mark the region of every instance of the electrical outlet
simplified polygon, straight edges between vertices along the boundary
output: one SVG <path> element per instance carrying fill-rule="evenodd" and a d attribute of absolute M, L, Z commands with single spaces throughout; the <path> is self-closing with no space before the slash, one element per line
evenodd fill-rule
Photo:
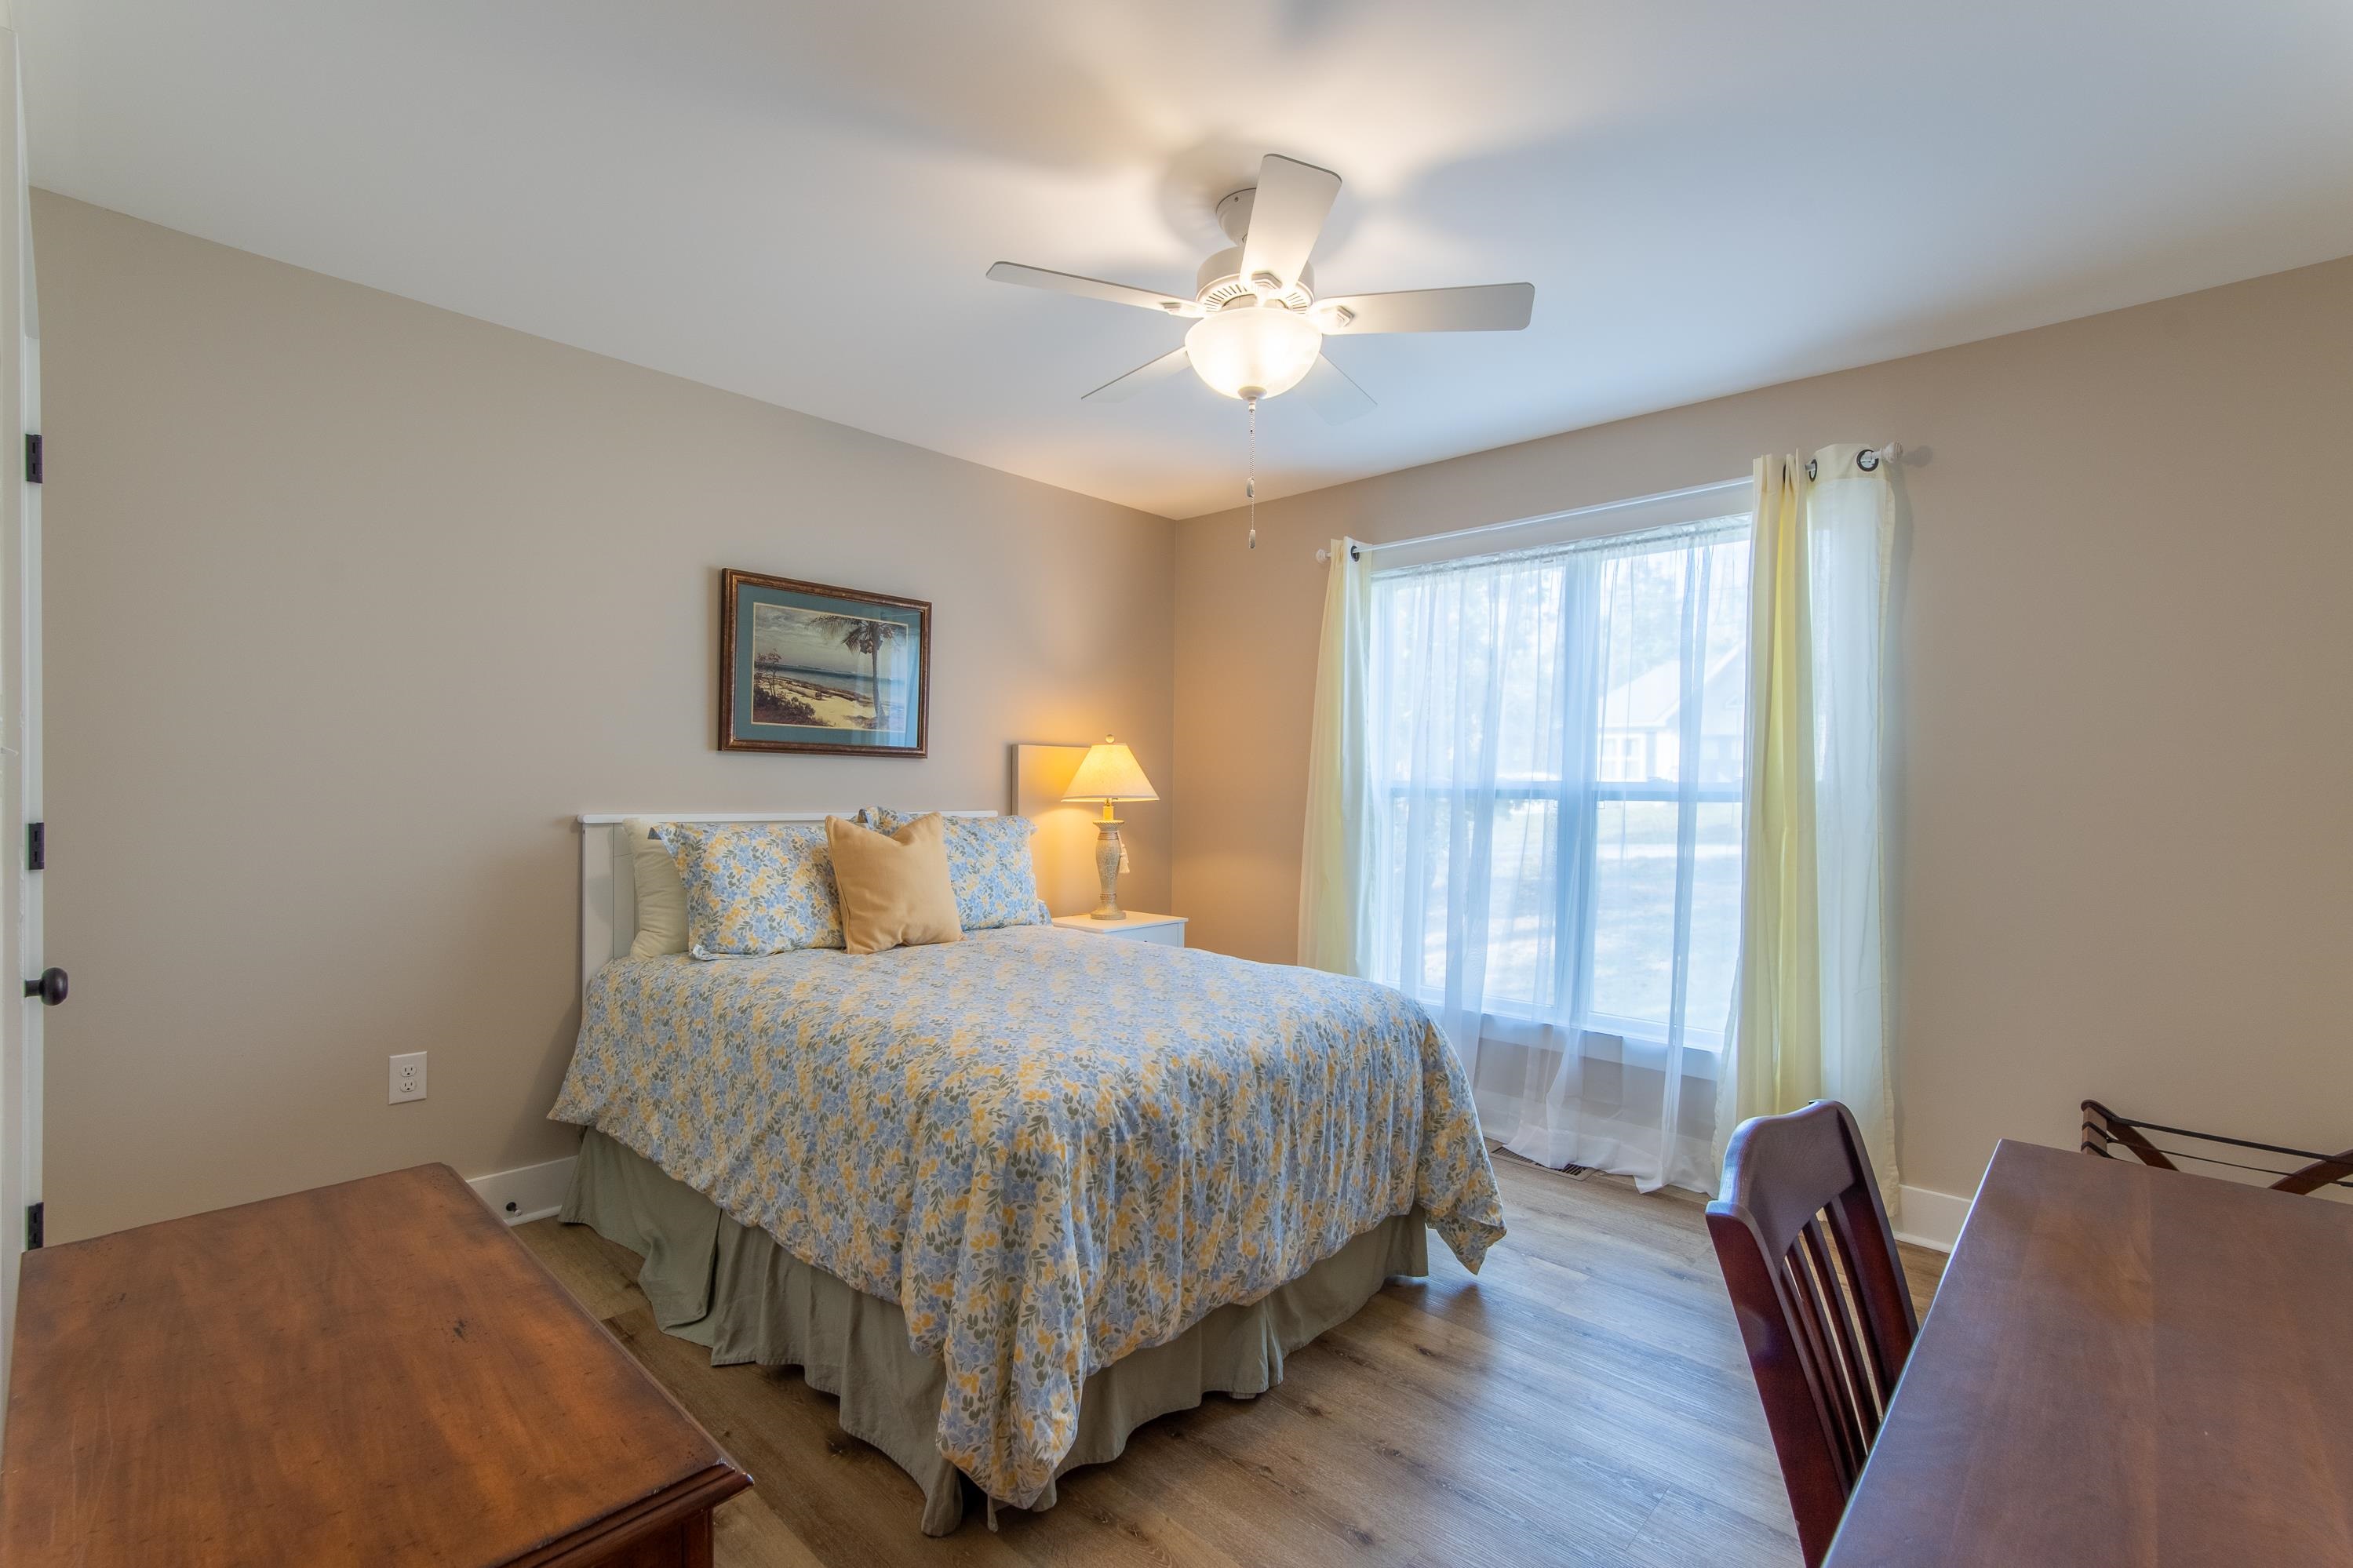
<path fill-rule="evenodd" d="M 427 1052 L 417 1052 L 390 1057 L 390 1103 L 426 1099 L 427 1090 Z"/>

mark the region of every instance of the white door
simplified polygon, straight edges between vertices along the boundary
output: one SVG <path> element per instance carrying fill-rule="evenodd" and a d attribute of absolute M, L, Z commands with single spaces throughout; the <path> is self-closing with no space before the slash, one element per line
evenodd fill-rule
<path fill-rule="evenodd" d="M 12 185 L 0 193 L 0 950 L 13 956 L 17 973 L 0 973 L 0 1397 L 4 1397 L 14 1329 L 19 1269 L 30 1207 L 41 1199 L 42 1003 L 16 982 L 43 974 L 41 878 L 31 869 L 27 827 L 40 819 L 40 491 L 28 471 L 28 433 L 38 431 L 38 342 L 17 36 L 0 26 L 0 168 L 8 172 Z"/>

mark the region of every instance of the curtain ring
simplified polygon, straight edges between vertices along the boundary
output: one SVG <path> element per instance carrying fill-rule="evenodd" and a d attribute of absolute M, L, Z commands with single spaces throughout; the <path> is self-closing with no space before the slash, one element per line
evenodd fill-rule
<path fill-rule="evenodd" d="M 1860 470 L 1866 473 L 1874 472 L 1881 465 L 1883 460 L 1877 449 L 1864 448 L 1857 456 L 1857 466 Z"/>
<path fill-rule="evenodd" d="M 1819 479 L 1819 466 L 1818 459 L 1810 458 L 1805 466 L 1805 473 L 1810 481 Z"/>

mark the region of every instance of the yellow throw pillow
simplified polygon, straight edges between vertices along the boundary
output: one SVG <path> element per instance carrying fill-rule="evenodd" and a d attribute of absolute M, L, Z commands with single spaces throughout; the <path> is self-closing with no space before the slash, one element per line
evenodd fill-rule
<path fill-rule="evenodd" d="M 647 958 L 686 952 L 688 930 L 685 893 L 677 866 L 655 829 L 658 819 L 630 818 L 622 826 L 631 847 L 637 900 L 638 929 L 630 948 L 631 958 Z"/>
<path fill-rule="evenodd" d="M 934 812 L 912 822 L 888 837 L 841 818 L 828 816 L 825 826 L 848 952 L 854 954 L 873 953 L 899 946 L 955 942 L 962 934 L 945 851 L 944 817 Z"/>

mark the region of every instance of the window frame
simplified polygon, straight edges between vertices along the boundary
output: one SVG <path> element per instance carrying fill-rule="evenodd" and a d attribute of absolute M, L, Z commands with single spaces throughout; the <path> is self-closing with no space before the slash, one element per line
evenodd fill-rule
<path fill-rule="evenodd" d="M 1368 585 L 1377 591 L 1383 579 L 1472 569 L 1493 558 L 1584 548 L 1606 549 L 1642 535 L 1733 519 L 1745 519 L 1739 531 L 1753 541 L 1755 523 L 1753 479 L 1739 479 L 1378 546 Z M 1620 1061 L 1661 1066 L 1668 1045 L 1663 1031 L 1648 1020 L 1596 1013 L 1581 1032 L 1588 1040 L 1617 1040 Z M 1594 809 L 1614 803 L 1681 804 L 1686 789 L 1679 780 L 1595 780 L 1589 785 Z M 1482 1011 L 1481 1035 L 1492 1032 L 1499 1043 L 1561 1027 L 1535 1011 L 1488 998 Z M 1725 1048 L 1726 1029 L 1698 1026 L 1685 1019 L 1683 1041 L 1686 1071 L 1711 1078 Z M 1437 798 L 1452 793 L 1449 785 L 1377 778 L 1370 783 L 1384 819 L 1416 795 Z M 1486 794 L 1496 803 L 1559 799 L 1566 780 L 1498 781 Z M 1692 786 L 1694 805 L 1746 804 L 1746 778 L 1738 784 L 1699 782 Z M 1443 994 L 1430 995 L 1401 973 L 1402 990 L 1424 1005 L 1443 1005 Z M 1678 759 L 1678 766 L 1700 765 L 1698 759 Z M 1382 617 L 1375 616 L 1373 632 L 1377 637 Z"/>

